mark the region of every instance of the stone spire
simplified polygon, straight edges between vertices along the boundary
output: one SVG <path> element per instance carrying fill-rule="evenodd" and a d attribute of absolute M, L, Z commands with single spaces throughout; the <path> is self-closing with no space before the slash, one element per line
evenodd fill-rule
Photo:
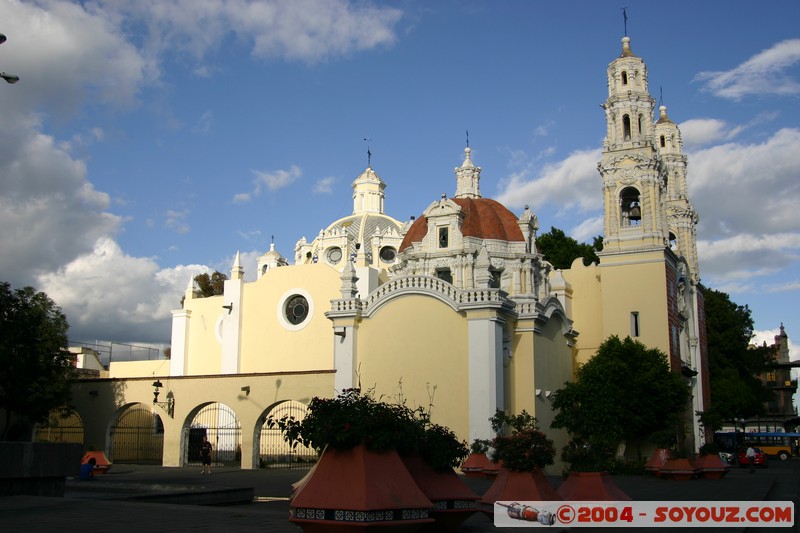
<path fill-rule="evenodd" d="M 240 253 L 237 249 L 237 254 L 236 254 L 234 263 L 231 270 L 231 280 L 239 280 L 243 279 L 244 275 L 244 270 L 241 264 Z"/>
<path fill-rule="evenodd" d="M 345 265 L 340 278 L 342 283 L 341 290 L 342 299 L 355 299 L 358 293 L 357 282 L 359 278 L 357 277 L 355 269 L 352 262 L 348 260 Z"/>
<path fill-rule="evenodd" d="M 474 166 L 471 160 L 471 150 L 468 145 L 464 150 L 465 154 L 465 159 L 461 166 L 454 169 L 456 177 L 457 183 L 455 198 L 482 198 L 479 187 L 481 168 Z"/>

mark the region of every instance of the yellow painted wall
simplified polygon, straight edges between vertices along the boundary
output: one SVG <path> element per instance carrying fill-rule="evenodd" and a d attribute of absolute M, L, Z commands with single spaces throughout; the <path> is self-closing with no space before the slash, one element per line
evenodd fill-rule
<path fill-rule="evenodd" d="M 341 297 L 340 288 L 340 273 L 326 264 L 319 263 L 271 269 L 256 282 L 244 284 L 242 323 L 241 373 L 333 369 L 333 339 L 331 321 L 323 314 L 330 309 L 330 301 Z M 278 314 L 284 312 L 279 306 L 285 294 L 299 288 L 310 296 L 313 304 L 313 314 L 306 325 L 300 330 L 292 331 L 283 326 Z"/>
<path fill-rule="evenodd" d="M 596 352 L 597 348 L 603 341 L 605 337 L 604 318 L 602 314 L 603 305 L 600 279 L 601 269 L 595 264 L 584 267 L 582 258 L 578 258 L 574 261 L 569 270 L 562 271 L 563 278 L 572 286 L 572 317 L 575 327 L 579 334 L 574 350 L 575 354 L 575 368 L 589 360 Z"/>
<path fill-rule="evenodd" d="M 223 296 L 212 296 L 214 297 L 186 299 L 185 308 L 191 311 L 188 345 L 187 375 L 197 375 L 216 374 L 221 371 L 221 363 L 222 347 L 217 338 L 217 322 L 225 311 L 221 306 L 225 304 Z"/>
<path fill-rule="evenodd" d="M 626 255 L 603 257 L 601 265 L 602 314 L 604 327 L 604 339 L 611 335 L 617 335 L 621 338 L 631 335 L 631 312 L 639 311 L 640 335 L 637 339 L 650 348 L 658 348 L 669 354 L 669 336 L 665 258 L 663 250 L 648 254 L 640 253 L 633 257 Z"/>
<path fill-rule="evenodd" d="M 448 427 L 465 440 L 469 434 L 467 382 L 468 373 L 467 320 L 443 302 L 432 297 L 420 295 L 405 295 L 393 300 L 362 323 L 358 330 L 357 349 L 361 385 L 364 390 L 374 388 L 377 397 L 383 396 L 396 401 L 401 393 L 409 407 L 426 406 L 430 403 L 429 392 L 436 388 L 433 399 L 432 420 Z"/>
<path fill-rule="evenodd" d="M 163 377 L 169 375 L 170 367 L 170 361 L 165 359 L 158 360 L 128 361 L 111 362 L 109 366 L 108 377 L 117 378 L 140 377 Z"/>

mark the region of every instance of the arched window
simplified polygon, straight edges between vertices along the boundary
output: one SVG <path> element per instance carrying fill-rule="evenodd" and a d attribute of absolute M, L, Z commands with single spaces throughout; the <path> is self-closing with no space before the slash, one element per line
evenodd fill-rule
<path fill-rule="evenodd" d="M 621 223 L 623 227 L 638 226 L 641 224 L 642 214 L 639 191 L 633 187 L 627 187 L 620 192 Z"/>
<path fill-rule="evenodd" d="M 663 135 L 661 135 L 660 138 L 660 145 L 663 149 L 666 145 L 665 136 Z"/>
<path fill-rule="evenodd" d="M 644 118 L 642 114 L 638 114 L 638 132 L 640 136 L 641 136 L 645 133 L 643 129 L 644 127 Z"/>
<path fill-rule="evenodd" d="M 628 83 L 628 76 L 626 71 L 624 71 L 621 73 L 621 77 L 622 85 L 627 85 Z"/>
<path fill-rule="evenodd" d="M 623 137 L 625 141 L 630 141 L 631 137 L 631 123 L 629 115 L 625 114 L 623 117 Z"/>
<path fill-rule="evenodd" d="M 670 249 L 675 250 L 676 250 L 677 246 L 677 239 L 674 233 L 670 231 L 669 234 L 669 245 Z"/>

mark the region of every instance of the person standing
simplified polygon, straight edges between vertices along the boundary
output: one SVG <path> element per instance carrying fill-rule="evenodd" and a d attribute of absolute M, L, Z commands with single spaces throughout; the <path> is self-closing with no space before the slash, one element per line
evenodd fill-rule
<path fill-rule="evenodd" d="M 202 467 L 201 474 L 211 474 L 211 460 L 212 446 L 208 439 L 206 435 L 203 435 L 202 440 L 200 447 L 200 452 Z"/>
<path fill-rule="evenodd" d="M 754 473 L 755 459 L 755 452 L 754 447 L 750 446 L 747 448 L 746 455 L 749 463 L 750 469 L 750 473 Z"/>

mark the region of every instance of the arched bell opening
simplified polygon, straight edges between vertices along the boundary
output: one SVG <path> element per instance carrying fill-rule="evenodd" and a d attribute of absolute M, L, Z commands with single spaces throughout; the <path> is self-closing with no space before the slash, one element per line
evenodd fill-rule
<path fill-rule="evenodd" d="M 639 191 L 633 187 L 627 187 L 620 192 L 621 219 L 623 227 L 632 226 L 640 226 L 642 218 L 642 211 Z"/>

